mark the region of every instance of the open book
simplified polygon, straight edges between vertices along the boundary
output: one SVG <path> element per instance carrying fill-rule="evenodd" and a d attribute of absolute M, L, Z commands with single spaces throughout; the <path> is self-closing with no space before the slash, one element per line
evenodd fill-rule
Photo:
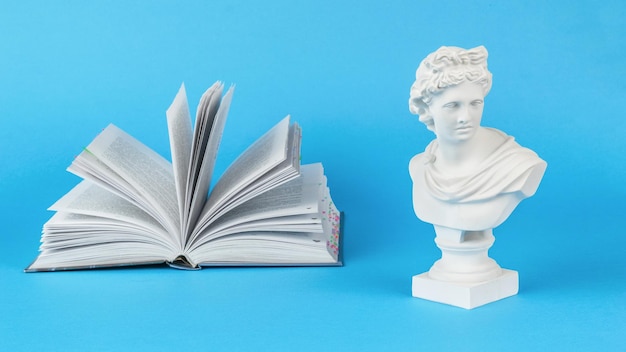
<path fill-rule="evenodd" d="M 227 169 L 211 189 L 211 179 L 233 92 L 232 86 L 225 94 L 222 82 L 216 82 L 201 98 L 193 127 L 183 84 L 166 114 L 172 159 L 171 163 L 114 125 L 109 125 L 75 159 L 67 170 L 83 178 L 79 184 L 49 208 L 56 212 L 43 227 L 39 255 L 25 272 L 97 268 L 102 267 L 167 263 L 173 267 L 195 269 L 205 266 L 284 265 L 341 265 L 339 254 L 341 216 L 331 199 L 321 164 L 300 165 L 301 130 L 286 117 L 245 150 Z"/>

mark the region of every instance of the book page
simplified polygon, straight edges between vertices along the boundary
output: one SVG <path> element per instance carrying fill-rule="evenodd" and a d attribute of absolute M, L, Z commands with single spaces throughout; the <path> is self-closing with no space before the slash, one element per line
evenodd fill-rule
<path fill-rule="evenodd" d="M 86 149 L 78 155 L 66 170 L 93 183 L 122 198 L 143 210 L 161 224 L 162 226 L 167 227 L 168 221 L 161 213 L 149 200 L 140 195 L 140 191 L 94 155 Z M 176 232 L 171 232 L 172 235 L 176 235 Z"/>
<path fill-rule="evenodd" d="M 321 197 L 323 188 L 326 184 L 325 178 L 321 164 L 317 164 L 303 165 L 300 170 L 300 176 L 260 195 L 238 206 L 222 216 L 215 222 L 215 226 L 233 221 L 244 222 L 255 219 L 261 219 L 280 216 L 310 213 L 318 213 L 318 201 Z"/>
<path fill-rule="evenodd" d="M 77 159 L 84 153 L 91 154 L 132 187 L 132 189 L 125 189 L 121 192 L 132 192 L 126 196 L 132 199 L 142 199 L 140 203 L 148 205 L 159 215 L 158 221 L 171 233 L 178 237 L 180 233 L 180 223 L 177 197 L 172 166 L 168 161 L 114 125 L 110 125 L 97 136 Z M 107 181 L 107 170 L 98 169 L 96 164 L 89 172 L 96 174 L 98 179 Z M 89 162 L 89 158 L 85 158 L 83 161 Z"/>
<path fill-rule="evenodd" d="M 272 218 L 267 221 L 260 220 L 245 224 L 240 228 L 245 231 L 230 234 L 216 238 L 203 244 L 187 254 L 191 260 L 203 266 L 224 265 L 303 265 L 307 263 L 313 265 L 342 265 L 340 256 L 341 236 L 341 216 L 330 196 L 329 188 L 324 185 L 322 195 L 318 202 L 318 210 L 317 217 L 321 220 L 322 232 L 299 232 L 303 228 L 296 221 L 304 220 L 304 216 L 287 216 L 283 218 Z M 290 218 L 295 219 L 293 222 L 285 220 Z"/>
<path fill-rule="evenodd" d="M 157 242 L 162 242 L 166 246 L 172 250 L 177 247 L 175 245 L 178 239 L 174 237 L 163 228 L 154 218 L 137 206 L 123 198 L 89 181 L 83 180 L 71 190 L 53 204 L 49 209 L 54 211 L 75 214 L 89 215 L 97 219 L 92 222 L 92 231 L 99 229 L 108 223 L 121 222 L 126 222 L 125 227 L 134 228 L 145 237 L 157 238 Z"/>
<path fill-rule="evenodd" d="M 163 260 L 177 256 L 171 249 L 171 243 L 166 241 L 165 237 L 146 236 L 146 229 L 132 222 L 73 213 L 57 212 L 49 221 L 44 224 L 42 238 L 41 251 L 58 251 L 58 258 L 64 258 L 63 252 L 69 250 L 74 247 L 101 246 L 114 243 L 121 245 L 125 243 L 145 244 L 144 248 L 158 251 Z M 144 256 L 144 252 L 140 251 L 134 254 L 138 257 Z M 107 253 L 114 257 L 117 253 Z"/>
<path fill-rule="evenodd" d="M 322 219 L 322 223 L 326 239 L 326 247 L 329 254 L 333 257 L 335 261 L 338 261 L 342 258 L 339 257 L 341 242 L 343 241 L 340 239 L 341 233 L 341 222 L 342 224 L 341 214 L 334 203 L 331 197 L 329 188 L 325 187 L 324 197 L 320 200 L 320 204 Z"/>
<path fill-rule="evenodd" d="M 196 127 L 202 131 L 197 131 L 196 143 L 199 147 L 193 152 L 192 168 L 190 172 L 191 177 L 191 181 L 188 186 L 186 201 L 188 206 L 188 215 L 185 219 L 185 226 L 184 235 L 189 235 L 193 228 L 206 202 L 219 148 L 222 138 L 226 120 L 232 98 L 234 88 L 231 86 L 219 104 L 219 100 L 222 90 L 220 85 L 220 89 L 215 93 L 211 93 L 211 98 L 207 97 L 201 100 L 207 100 L 208 104 L 202 101 L 199 106 L 197 120 L 202 121 L 202 126 Z M 216 105 L 219 105 L 216 112 Z"/>
<path fill-rule="evenodd" d="M 268 226 L 274 230 L 282 224 L 286 226 L 290 224 L 302 225 L 300 232 L 322 232 L 321 221 L 319 217 L 319 201 L 323 197 L 326 186 L 326 179 L 323 173 L 323 168 L 321 163 L 300 166 L 301 175 L 295 179 L 285 183 L 254 198 L 238 206 L 219 217 L 210 227 L 207 231 L 198 236 L 191 249 L 195 248 L 217 237 L 240 231 L 247 231 L 251 228 L 257 231 L 268 230 Z M 284 231 L 298 231 L 292 228 Z M 310 224 L 316 224 L 313 228 Z"/>
<path fill-rule="evenodd" d="M 187 182 L 190 165 L 192 142 L 192 133 L 191 120 L 185 88 L 184 84 L 182 84 L 174 100 L 166 112 L 171 153 L 174 176 L 179 207 L 180 218 L 181 224 L 183 221 L 185 193 L 187 188 Z"/>
<path fill-rule="evenodd" d="M 260 177 L 240 188 L 225 201 L 215 212 L 214 216 L 219 217 L 239 205 L 255 197 L 297 177 L 300 173 L 300 166 L 299 159 L 300 155 L 301 133 L 300 127 L 294 122 L 289 129 L 287 156 L 283 161 Z"/>
<path fill-rule="evenodd" d="M 264 232 L 248 232 L 219 238 L 200 248 L 189 256 L 201 266 L 226 266 L 233 265 L 237 266 L 248 265 L 260 266 L 265 265 L 341 265 L 337 260 L 328 250 L 325 242 L 319 239 L 318 234 L 281 232 L 272 233 Z"/>
<path fill-rule="evenodd" d="M 284 162 L 288 155 L 289 125 L 290 120 L 289 115 L 267 132 L 240 155 L 228 168 L 217 183 L 203 209 L 202 213 L 190 239 L 192 242 L 194 237 L 206 227 L 214 215 L 227 200 L 235 195 L 241 190 L 277 166 Z"/>
<path fill-rule="evenodd" d="M 95 155 L 85 150 L 74 159 L 72 163 L 66 170 L 82 178 L 98 185 L 136 205 L 156 219 L 159 219 L 159 215 L 149 203 L 144 198 L 132 196 L 138 193 L 137 189 L 130 184 L 118 174 L 101 161 Z"/>
<path fill-rule="evenodd" d="M 168 253 L 162 246 L 147 242 L 129 241 L 121 241 L 113 242 L 99 241 L 95 243 L 89 243 L 87 238 L 74 242 L 72 246 L 62 246 L 63 250 L 48 248 L 43 246 L 38 257 L 26 270 L 27 272 L 46 271 L 54 271 L 74 269 L 90 269 L 102 267 L 141 265 L 161 263 L 171 260 Z M 99 233 L 103 238 L 119 235 L 123 228 L 105 228 Z M 60 217 L 64 213 L 57 213 Z M 63 224 L 57 224 L 62 228 Z M 58 222 L 56 217 L 53 221 Z"/>

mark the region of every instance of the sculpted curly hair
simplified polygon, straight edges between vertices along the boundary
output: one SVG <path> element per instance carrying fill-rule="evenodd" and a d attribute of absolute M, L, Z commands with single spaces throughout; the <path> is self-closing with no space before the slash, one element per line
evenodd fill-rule
<path fill-rule="evenodd" d="M 409 109 L 411 113 L 419 115 L 419 120 L 425 124 L 429 130 L 434 131 L 433 119 L 429 112 L 428 106 L 433 96 L 438 94 L 447 88 L 467 81 L 481 84 L 485 96 L 489 93 L 492 83 L 492 75 L 487 68 L 487 60 L 488 54 L 485 46 L 480 46 L 467 50 L 462 48 L 442 46 L 436 51 L 428 55 L 420 64 L 416 72 L 416 79 L 410 90 Z"/>

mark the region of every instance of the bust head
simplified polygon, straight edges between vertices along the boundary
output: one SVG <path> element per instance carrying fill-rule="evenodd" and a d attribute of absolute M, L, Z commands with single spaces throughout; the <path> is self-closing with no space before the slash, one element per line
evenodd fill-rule
<path fill-rule="evenodd" d="M 411 113 L 419 115 L 419 120 L 425 124 L 429 130 L 434 131 L 433 117 L 429 108 L 433 98 L 439 95 L 448 88 L 454 87 L 466 82 L 477 83 L 482 89 L 483 97 L 487 95 L 491 87 L 492 81 L 492 75 L 487 68 L 487 50 L 482 46 L 466 50 L 461 48 L 443 46 L 436 51 L 428 55 L 420 64 L 416 72 L 416 79 L 410 89 L 409 109 Z"/>

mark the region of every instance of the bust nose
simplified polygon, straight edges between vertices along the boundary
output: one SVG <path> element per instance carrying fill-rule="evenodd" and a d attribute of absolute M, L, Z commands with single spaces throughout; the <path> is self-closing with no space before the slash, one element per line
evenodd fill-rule
<path fill-rule="evenodd" d="M 457 122 L 461 124 L 464 124 L 468 122 L 469 120 L 469 111 L 466 109 L 461 109 L 461 111 L 459 111 L 459 114 L 457 118 Z"/>

